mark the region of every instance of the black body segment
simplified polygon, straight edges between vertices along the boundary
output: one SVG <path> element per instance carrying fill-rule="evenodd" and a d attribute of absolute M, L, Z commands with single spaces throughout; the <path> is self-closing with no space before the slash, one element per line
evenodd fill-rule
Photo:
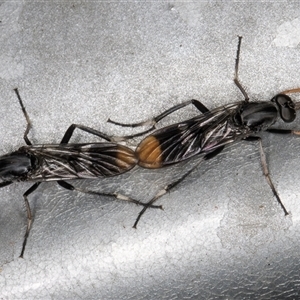
<path fill-rule="evenodd" d="M 19 181 L 26 180 L 28 174 L 32 169 L 34 165 L 34 157 L 32 157 L 25 152 L 21 151 L 17 151 L 10 154 L 5 155 L 0 157 L 0 177 L 3 182 L 10 181 Z"/>

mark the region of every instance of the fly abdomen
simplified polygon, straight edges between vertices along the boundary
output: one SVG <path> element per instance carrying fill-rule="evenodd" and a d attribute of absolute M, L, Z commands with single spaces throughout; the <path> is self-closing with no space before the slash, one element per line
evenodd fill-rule
<path fill-rule="evenodd" d="M 162 155 L 162 150 L 160 141 L 155 136 L 151 135 L 147 137 L 139 144 L 139 145 L 136 151 L 137 156 L 139 160 L 138 164 L 143 167 L 148 168 L 153 168 L 153 169 L 161 167 L 163 158 Z"/>

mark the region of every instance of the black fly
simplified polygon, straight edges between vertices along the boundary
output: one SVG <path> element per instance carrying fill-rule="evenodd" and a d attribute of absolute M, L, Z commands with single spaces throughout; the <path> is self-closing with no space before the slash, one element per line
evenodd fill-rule
<path fill-rule="evenodd" d="M 27 212 L 27 227 L 20 256 L 23 257 L 28 236 L 30 231 L 33 218 L 28 200 L 28 196 L 37 189 L 41 182 L 48 181 L 55 181 L 64 188 L 90 194 L 112 196 L 118 199 L 135 203 L 141 205 L 146 205 L 138 201 L 117 193 L 104 193 L 77 188 L 63 180 L 82 179 L 91 179 L 101 177 L 115 176 L 128 171 L 136 165 L 137 161 L 134 151 L 127 147 L 111 142 L 111 138 L 103 133 L 83 125 L 72 124 L 68 129 L 62 139 L 60 144 L 38 145 L 32 145 L 28 137 L 31 126 L 31 122 L 22 101 L 17 89 L 14 89 L 27 122 L 27 127 L 24 134 L 24 139 L 27 145 L 20 148 L 18 150 L 0 157 L 0 187 L 6 186 L 14 182 L 27 181 L 36 182 L 23 194 Z M 77 144 L 68 144 L 73 133 L 76 128 L 97 136 L 108 142 Z"/>
<path fill-rule="evenodd" d="M 134 124 L 124 124 L 108 120 L 111 123 L 122 126 L 135 127 L 148 125 L 153 126 L 147 130 L 134 135 L 114 139 L 119 140 L 131 138 L 142 135 L 154 130 L 156 123 L 173 112 L 192 103 L 202 114 L 191 119 L 156 130 L 141 141 L 136 150 L 136 155 L 138 159 L 138 165 L 145 168 L 159 168 L 174 164 L 192 157 L 196 155 L 202 155 L 203 159 L 207 160 L 213 158 L 223 150 L 226 145 L 242 140 L 258 140 L 262 166 L 264 175 L 276 198 L 286 215 L 288 214 L 274 186 L 270 177 L 260 137 L 257 134 L 261 131 L 267 131 L 272 133 L 285 134 L 287 133 L 300 135 L 300 131 L 270 128 L 279 118 L 288 123 L 293 122 L 296 117 L 296 110 L 300 108 L 300 103 L 295 103 L 285 94 L 300 92 L 300 89 L 289 90 L 281 93 L 272 98 L 270 102 L 249 102 L 249 98 L 245 90 L 240 83 L 238 77 L 238 71 L 240 51 L 242 37 L 239 37 L 235 67 L 235 73 L 234 82 L 244 96 L 244 101 L 229 104 L 210 110 L 203 105 L 200 101 L 194 99 L 175 106 L 169 109 L 158 116 L 146 121 Z M 147 205 L 151 205 L 160 197 L 183 180 L 194 168 L 185 174 L 177 181 L 168 185 L 149 201 Z M 134 228 L 147 208 L 146 205 L 139 215 L 134 225 Z"/>

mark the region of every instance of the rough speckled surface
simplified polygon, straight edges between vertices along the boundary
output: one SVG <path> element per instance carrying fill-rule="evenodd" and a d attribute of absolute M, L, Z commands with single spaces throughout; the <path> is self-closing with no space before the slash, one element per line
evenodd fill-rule
<path fill-rule="evenodd" d="M 0 299 L 254 299 L 299 298 L 300 189 L 299 184 L 300 143 L 298 137 L 263 134 L 263 141 L 272 177 L 283 202 L 291 214 L 285 218 L 262 174 L 256 143 L 240 143 L 225 151 L 213 160 L 204 163 L 181 184 L 159 201 L 164 205 L 164 211 L 148 210 L 140 222 L 137 230 L 131 229 L 140 207 L 111 199 L 84 195 L 63 190 L 54 183 L 45 183 L 29 198 L 35 217 L 24 259 L 18 259 L 25 229 L 26 217 L 22 195 L 31 184 L 14 184 L 0 190 Z M 244 99 L 232 82 L 238 34 L 243 36 L 240 72 L 240 79 L 253 100 L 268 100 L 280 91 L 300 86 L 299 33 L 300 8 L 298 3 L 225 3 L 145 2 L 141 3 L 78 1 L 51 2 L 2 1 L 0 6 L 1 50 L 0 55 L 1 155 L 22 146 L 25 121 L 12 88 L 18 87 L 34 126 L 29 138 L 35 143 L 58 143 L 69 125 L 75 123 L 84 124 L 108 133 L 122 134 L 133 132 L 105 123 L 109 117 L 122 122 L 141 121 L 187 99 L 197 98 L 210 108 Z M 138 168 L 118 178 L 73 183 L 104 191 L 118 191 L 136 198 L 147 200 L 167 183 L 189 168 L 195 160 L 171 168 L 151 171 Z M 161 126 L 194 116 L 196 110 L 188 107 L 162 122 Z M 72 139 L 76 142 L 98 140 L 78 131 Z M 300 121 L 296 120 L 290 127 L 300 128 Z"/>

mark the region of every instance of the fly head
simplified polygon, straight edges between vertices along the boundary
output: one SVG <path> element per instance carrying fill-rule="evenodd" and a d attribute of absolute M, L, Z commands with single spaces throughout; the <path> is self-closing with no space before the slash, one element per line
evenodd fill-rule
<path fill-rule="evenodd" d="M 279 94 L 274 97 L 273 97 L 271 101 L 275 103 L 279 111 L 280 116 L 283 121 L 288 123 L 294 121 L 296 117 L 296 113 L 295 106 L 293 102 L 290 97 L 284 94 Z"/>

